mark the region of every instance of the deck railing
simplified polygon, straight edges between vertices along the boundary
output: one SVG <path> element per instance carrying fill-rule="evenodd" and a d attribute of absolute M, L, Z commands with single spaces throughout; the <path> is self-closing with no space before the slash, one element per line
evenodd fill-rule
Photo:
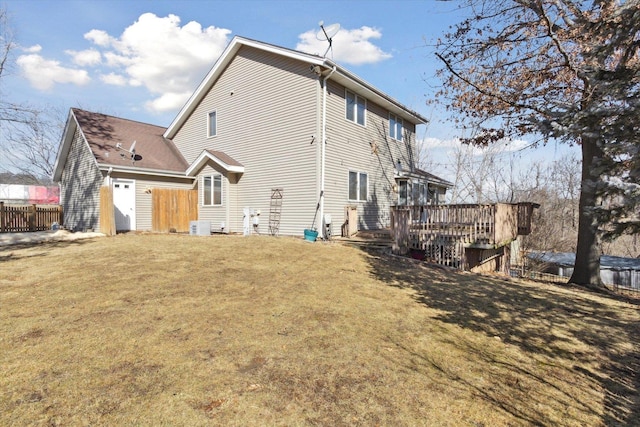
<path fill-rule="evenodd" d="M 533 209 L 535 205 L 531 203 L 508 204 L 499 203 L 497 204 L 460 204 L 413 206 L 397 206 L 392 208 L 393 219 L 392 223 L 395 243 L 394 250 L 401 252 L 405 252 L 410 249 L 425 250 L 435 241 L 447 241 L 459 247 L 472 247 L 483 248 L 498 247 L 508 243 L 514 239 L 520 234 L 529 234 L 531 227 L 531 218 Z"/>
<path fill-rule="evenodd" d="M 62 226 L 62 207 L 58 205 L 8 205 L 0 201 L 0 232 L 23 232 L 42 231 L 51 229 L 53 223 L 56 222 Z"/>

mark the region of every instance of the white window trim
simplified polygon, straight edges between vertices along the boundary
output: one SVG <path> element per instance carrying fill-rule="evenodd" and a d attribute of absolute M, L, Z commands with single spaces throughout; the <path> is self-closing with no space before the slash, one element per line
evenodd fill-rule
<path fill-rule="evenodd" d="M 212 110 L 207 113 L 207 128 L 206 130 L 207 138 L 213 138 L 218 135 L 217 134 L 217 110 Z M 214 113 L 215 115 L 215 134 L 211 135 L 210 133 L 211 129 L 211 114 Z"/>
<path fill-rule="evenodd" d="M 345 118 L 346 120 L 359 126 L 366 127 L 367 123 L 367 106 L 368 101 L 365 97 L 358 95 L 358 94 L 347 89 L 345 89 Z M 354 112 L 354 120 L 347 119 L 347 94 L 351 94 L 355 97 Z M 357 116 L 357 107 L 359 99 L 364 101 L 364 111 L 363 124 L 358 123 Z"/>
<path fill-rule="evenodd" d="M 399 141 L 403 141 L 404 131 L 404 123 L 403 119 L 395 114 L 391 113 L 389 113 L 389 137 L 395 140 Z M 400 123 L 401 128 L 400 131 L 400 135 L 397 135 L 397 127 L 394 127 L 394 136 L 391 135 L 391 129 L 392 129 L 391 125 L 392 121 L 391 120 L 393 116 L 394 120 L 396 123 Z"/>
<path fill-rule="evenodd" d="M 369 177 L 367 172 L 350 169 L 347 174 L 347 199 L 351 202 L 365 202 L 368 200 L 369 192 Z M 357 199 L 351 199 L 349 194 L 350 190 L 349 186 L 350 174 L 355 173 L 357 178 L 356 185 L 357 183 L 356 189 Z M 367 175 L 367 182 L 365 192 L 366 190 L 366 195 L 365 199 L 360 199 L 360 178 L 361 174 Z"/>
<path fill-rule="evenodd" d="M 224 182 L 223 175 L 219 173 L 213 173 L 207 174 L 202 176 L 202 200 L 201 207 L 217 207 L 224 206 Z M 220 204 L 214 204 L 214 177 L 218 176 L 220 177 Z M 211 198 L 212 204 L 205 204 L 205 187 L 204 183 L 206 178 L 211 178 Z"/>

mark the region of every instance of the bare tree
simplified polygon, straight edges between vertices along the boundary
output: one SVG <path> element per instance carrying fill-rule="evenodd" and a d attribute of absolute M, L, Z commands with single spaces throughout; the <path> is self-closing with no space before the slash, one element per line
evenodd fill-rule
<path fill-rule="evenodd" d="M 466 142 L 485 146 L 503 138 L 536 135 L 543 141 L 556 140 L 581 146 L 582 160 L 577 248 L 575 269 L 570 282 L 600 289 L 599 261 L 602 235 L 617 235 L 627 230 L 640 231 L 638 208 L 640 197 L 640 152 L 637 148 L 640 142 L 639 120 L 640 88 L 640 0 L 501 0 L 461 0 L 471 17 L 456 25 L 439 43 L 437 56 L 443 63 L 441 74 L 445 82 L 439 96 L 471 126 L 484 129 Z"/>
<path fill-rule="evenodd" d="M 526 238 L 526 246 L 532 249 L 550 251 L 571 252 L 575 251 L 578 228 L 578 207 L 580 188 L 580 162 L 575 155 L 568 155 L 547 165 L 538 161 L 519 176 L 520 193 L 517 201 L 533 200 L 540 204 L 540 208 L 535 212 L 534 228 L 531 235 Z"/>
<path fill-rule="evenodd" d="M 5 142 L 5 160 L 14 170 L 25 176 L 30 176 L 40 182 L 46 183 L 50 182 L 53 172 L 57 151 L 64 128 L 65 122 L 65 113 L 53 107 L 35 114 L 29 123 L 23 124 L 17 124 L 8 127 Z"/>
<path fill-rule="evenodd" d="M 13 33 L 9 24 L 9 17 L 6 9 L 0 7 L 0 125 L 10 123 L 29 123 L 33 117 L 36 110 L 26 105 L 14 103 L 7 100 L 6 96 L 3 95 L 2 88 L 3 77 L 6 77 L 13 69 L 13 52 L 17 46 L 15 42 Z"/>
<path fill-rule="evenodd" d="M 25 174 L 40 181 L 45 180 L 50 180 L 60 135 L 58 119 L 54 119 L 49 110 L 42 111 L 27 104 L 11 102 L 3 93 L 2 86 L 5 77 L 12 72 L 14 64 L 12 55 L 17 45 L 10 27 L 8 14 L 6 9 L 0 7 L 0 150 L 3 160 L 1 165 L 21 174 Z"/>

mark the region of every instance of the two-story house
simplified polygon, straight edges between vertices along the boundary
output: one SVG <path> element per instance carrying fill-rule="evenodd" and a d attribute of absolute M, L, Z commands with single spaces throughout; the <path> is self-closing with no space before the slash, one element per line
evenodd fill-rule
<path fill-rule="evenodd" d="M 280 190 L 279 234 L 302 235 L 303 230 L 313 227 L 323 232 L 339 233 L 347 211 L 357 212 L 357 229 L 382 229 L 390 226 L 390 207 L 394 205 L 437 203 L 451 183 L 416 168 L 416 127 L 428 121 L 422 116 L 329 59 L 236 36 L 167 129 L 155 126 L 71 108 L 55 167 L 54 180 L 61 183 L 61 199 L 65 214 L 64 225 L 70 229 L 99 229 L 101 211 L 100 186 L 112 187 L 117 227 L 121 230 L 152 230 L 153 207 L 151 194 L 155 188 L 177 188 L 198 190 L 197 220 L 209 222 L 212 230 L 242 232 L 247 212 L 262 213 L 260 231 L 265 232 L 274 188 Z"/>

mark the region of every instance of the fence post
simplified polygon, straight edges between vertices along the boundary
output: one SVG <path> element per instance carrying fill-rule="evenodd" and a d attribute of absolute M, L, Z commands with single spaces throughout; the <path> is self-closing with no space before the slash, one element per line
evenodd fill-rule
<path fill-rule="evenodd" d="M 32 204 L 29 209 L 28 214 L 28 222 L 29 230 L 32 231 L 36 231 L 36 210 L 37 206 L 36 204 Z"/>
<path fill-rule="evenodd" d="M 0 200 L 0 232 L 5 232 L 6 226 L 6 219 L 4 202 L 1 202 Z"/>

